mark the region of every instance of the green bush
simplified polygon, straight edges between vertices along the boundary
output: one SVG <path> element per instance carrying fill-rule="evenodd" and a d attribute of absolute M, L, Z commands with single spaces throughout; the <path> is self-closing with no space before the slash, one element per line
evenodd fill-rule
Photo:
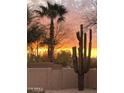
<path fill-rule="evenodd" d="M 55 64 L 59 64 L 63 66 L 69 66 L 73 67 L 72 59 L 70 51 L 60 51 L 60 52 L 55 54 L 54 56 L 55 56 L 54 62 Z M 31 56 L 28 55 L 27 59 L 28 63 L 42 62 L 49 62 L 49 60 L 46 51 L 45 54 L 44 52 L 42 56 L 29 55 Z M 90 67 L 93 68 L 97 68 L 97 60 L 92 60 L 91 58 Z"/>
<path fill-rule="evenodd" d="M 55 61 L 56 64 L 62 64 L 64 66 L 70 65 L 72 61 L 72 59 L 70 51 L 61 51 L 61 52 L 57 54 Z"/>
<path fill-rule="evenodd" d="M 28 54 L 27 61 L 29 63 L 42 62 L 49 62 L 49 60 L 47 56 L 47 54 L 43 54 L 42 56 L 31 55 L 29 56 Z"/>
<path fill-rule="evenodd" d="M 60 64 L 64 66 L 70 65 L 72 63 L 72 59 L 70 51 L 61 51 L 55 55 L 54 63 L 56 64 Z M 49 62 L 49 60 L 47 54 L 48 53 L 45 53 L 41 56 L 29 55 L 31 56 L 28 55 L 27 59 L 28 63 L 42 62 Z"/>

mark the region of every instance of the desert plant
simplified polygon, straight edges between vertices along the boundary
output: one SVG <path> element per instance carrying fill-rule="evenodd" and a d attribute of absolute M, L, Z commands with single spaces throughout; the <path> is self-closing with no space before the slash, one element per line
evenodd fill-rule
<path fill-rule="evenodd" d="M 32 55 L 28 56 L 27 61 L 29 63 L 33 63 L 39 61 L 37 59 L 39 58 L 35 55 L 31 54 Z"/>
<path fill-rule="evenodd" d="M 88 72 L 90 67 L 91 53 L 92 39 L 92 30 L 90 30 L 89 45 L 88 55 L 88 59 L 86 58 L 87 52 L 86 53 L 87 48 L 86 44 L 87 46 L 87 34 L 83 32 L 83 25 L 81 25 L 80 28 L 80 32 L 77 32 L 77 38 L 79 42 L 78 55 L 79 55 L 77 59 L 77 56 L 76 47 L 74 47 L 72 48 L 73 52 L 73 60 L 74 70 L 78 75 L 78 86 L 79 90 L 83 90 L 84 88 L 84 74 Z"/>
<path fill-rule="evenodd" d="M 60 64 L 64 66 L 70 65 L 72 61 L 71 55 L 70 51 L 62 51 L 58 53 L 56 59 L 55 58 L 55 63 Z"/>
<path fill-rule="evenodd" d="M 55 40 L 54 33 L 55 35 L 54 30 L 54 19 L 58 18 L 58 22 L 64 21 L 64 16 L 63 15 L 67 13 L 67 12 L 66 8 L 62 5 L 56 4 L 57 3 L 53 4 L 52 4 L 48 2 L 47 3 L 48 6 L 47 7 L 43 6 L 38 7 L 42 10 L 42 12 L 39 10 L 35 10 L 41 17 L 46 16 L 50 19 L 50 28 L 49 39 L 48 37 L 49 43 L 47 44 L 48 46 L 48 55 L 50 62 L 53 62 L 54 58 L 54 52 Z"/>

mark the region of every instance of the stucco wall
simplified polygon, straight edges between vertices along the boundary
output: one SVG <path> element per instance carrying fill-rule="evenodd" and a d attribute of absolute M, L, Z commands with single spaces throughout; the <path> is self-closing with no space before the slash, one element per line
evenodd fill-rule
<path fill-rule="evenodd" d="M 44 68 L 28 68 L 27 71 L 27 85 L 28 89 L 30 87 L 36 87 L 48 89 L 66 89 L 77 88 L 78 86 L 78 82 L 77 75 L 72 68 L 64 68 L 60 69 Z M 90 88 L 96 88 L 97 86 L 97 73 L 96 69 L 92 69 L 86 74 L 85 75 L 85 87 Z"/>

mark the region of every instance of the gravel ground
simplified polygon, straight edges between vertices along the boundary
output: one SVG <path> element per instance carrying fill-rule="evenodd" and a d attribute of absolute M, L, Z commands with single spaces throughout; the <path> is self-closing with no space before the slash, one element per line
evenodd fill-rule
<path fill-rule="evenodd" d="M 83 91 L 79 91 L 76 89 L 68 89 L 64 90 L 46 90 L 45 93 L 97 93 L 97 90 L 93 89 L 95 90 L 91 89 L 86 89 Z"/>

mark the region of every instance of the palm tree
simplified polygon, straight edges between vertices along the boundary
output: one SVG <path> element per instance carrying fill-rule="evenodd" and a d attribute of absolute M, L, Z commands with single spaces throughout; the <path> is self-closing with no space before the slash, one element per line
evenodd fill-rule
<path fill-rule="evenodd" d="M 57 19 L 58 23 L 62 21 L 64 21 L 64 16 L 63 15 L 67 13 L 67 12 L 66 8 L 62 5 L 56 4 L 57 3 L 53 4 L 52 4 L 48 2 L 47 3 L 47 7 L 43 6 L 39 6 L 39 8 L 43 11 L 38 10 L 34 10 L 39 14 L 40 14 L 41 17 L 46 16 L 50 19 L 50 28 L 49 39 L 48 39 L 50 43 L 48 45 L 48 55 L 50 62 L 53 62 L 54 60 L 54 50 L 55 44 L 54 29 L 54 19 L 59 18 Z"/>

